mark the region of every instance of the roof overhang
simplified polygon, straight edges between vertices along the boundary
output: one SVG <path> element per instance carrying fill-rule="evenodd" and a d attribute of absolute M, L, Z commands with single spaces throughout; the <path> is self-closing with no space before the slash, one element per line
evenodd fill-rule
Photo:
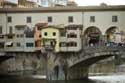
<path fill-rule="evenodd" d="M 82 6 L 68 7 L 50 7 L 36 8 L 0 8 L 0 13 L 36 13 L 39 12 L 37 13 L 41 12 L 39 13 L 50 12 L 77 12 L 92 11 L 125 11 L 125 5 L 116 5 L 118 6 L 115 5 L 113 6 Z"/>

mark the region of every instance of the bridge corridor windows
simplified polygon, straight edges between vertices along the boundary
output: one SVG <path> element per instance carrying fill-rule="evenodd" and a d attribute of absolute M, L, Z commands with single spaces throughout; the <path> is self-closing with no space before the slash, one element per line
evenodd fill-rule
<path fill-rule="evenodd" d="M 67 44 L 68 47 L 77 47 L 77 43 L 73 41 L 69 42 Z"/>
<path fill-rule="evenodd" d="M 93 27 L 89 27 L 85 30 L 84 35 L 85 40 L 84 38 L 85 45 L 99 45 L 99 44 L 101 40 L 101 35 L 102 35 L 100 30 L 96 27 L 92 26 Z"/>
<path fill-rule="evenodd" d="M 73 33 L 71 33 L 66 36 L 69 38 L 77 38 L 77 34 Z"/>

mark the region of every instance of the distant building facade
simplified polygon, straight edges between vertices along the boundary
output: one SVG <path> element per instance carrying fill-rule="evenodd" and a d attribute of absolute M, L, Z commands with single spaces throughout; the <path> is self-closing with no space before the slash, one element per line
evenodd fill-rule
<path fill-rule="evenodd" d="M 0 7 L 3 8 L 17 8 L 15 7 L 22 8 L 32 8 L 41 6 L 41 0 L 1 0 L 0 3 Z"/>
<path fill-rule="evenodd" d="M 98 45 L 101 43 L 108 43 L 112 44 L 113 43 L 120 44 L 124 44 L 125 42 L 125 28 L 124 30 L 125 24 L 125 6 L 97 6 L 90 6 L 88 7 L 66 7 L 46 8 L 35 8 L 31 9 L 31 8 L 27 9 L 23 9 L 19 8 L 15 9 L 3 9 L 5 8 L 0 9 L 0 40 L 1 46 L 0 50 L 9 51 L 32 51 L 41 50 L 42 46 L 46 45 L 55 45 L 54 48 L 56 52 L 77 52 L 81 50 L 83 45 L 89 45 L 93 44 L 94 45 Z M 27 34 L 31 36 L 34 32 L 34 34 L 35 35 L 30 38 L 25 37 L 21 36 L 23 34 L 25 35 Z M 32 31 L 30 32 L 24 33 L 27 26 Z M 15 46 L 11 47 L 6 47 L 6 45 L 12 45 L 12 41 Z M 24 49 L 20 44 L 17 43 L 20 42 L 24 45 Z M 19 29 L 19 31 L 22 26 L 20 33 L 20 35 L 17 29 Z M 22 37 L 18 39 L 17 39 L 18 35 L 19 35 Z"/>

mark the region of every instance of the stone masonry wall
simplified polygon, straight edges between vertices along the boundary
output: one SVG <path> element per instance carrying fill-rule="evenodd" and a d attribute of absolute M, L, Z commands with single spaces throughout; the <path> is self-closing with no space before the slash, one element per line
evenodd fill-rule
<path fill-rule="evenodd" d="M 45 69 L 44 65 L 45 67 L 44 63 L 45 65 L 45 60 L 42 55 L 43 54 L 38 53 L 40 54 L 36 53 L 7 53 L 11 55 L 12 54 L 16 56 L 14 57 L 9 59 L 1 63 L 0 64 L 0 68 L 1 72 L 7 72 L 14 71 L 29 70 L 35 70 L 33 71 L 37 70 L 41 70 L 39 71 L 45 70 Z"/>

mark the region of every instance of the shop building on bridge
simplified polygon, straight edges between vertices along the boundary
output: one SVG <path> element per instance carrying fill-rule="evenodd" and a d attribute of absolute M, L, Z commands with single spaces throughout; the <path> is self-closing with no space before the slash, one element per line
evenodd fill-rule
<path fill-rule="evenodd" d="M 119 43 L 125 43 L 125 28 L 124 30 L 125 25 L 124 20 L 125 22 L 125 6 L 123 5 L 121 6 L 98 6 L 78 7 L 62 7 L 42 8 L 24 8 L 26 9 L 20 8 L 1 8 L 0 11 L 0 40 L 1 46 L 0 50 L 9 51 L 26 51 L 26 49 L 27 49 L 32 52 L 36 51 L 37 50 L 41 50 L 41 49 L 43 45 L 43 39 L 46 40 L 47 36 L 45 37 L 46 34 L 52 33 L 54 37 L 54 35 L 59 36 L 54 39 L 56 43 L 55 50 L 57 52 L 77 52 L 81 50 L 83 45 L 89 45 L 94 44 L 92 45 L 97 45 L 101 43 L 107 43 L 109 42 L 110 44 L 114 43 L 118 44 Z M 16 42 L 13 48 L 9 47 L 12 50 L 6 49 L 6 45 L 9 40 L 9 45 L 10 43 L 19 41 L 16 37 L 18 36 L 17 31 L 17 26 L 23 26 L 21 25 L 25 25 L 31 29 L 34 33 L 34 35 L 32 39 L 25 39 L 20 41 L 21 42 L 24 44 L 25 49 L 21 50 L 20 47 L 16 48 L 21 45 L 18 44 L 16 47 Z M 45 23 L 47 24 L 46 28 L 45 26 L 40 26 L 36 25 L 39 23 Z M 25 41 L 27 41 L 31 42 L 32 41 L 32 44 L 26 45 Z M 27 46 L 31 46 L 33 48 L 27 48 Z M 9 39 L 8 36 L 14 37 L 10 39 Z M 50 42 L 49 42 L 51 46 L 54 43 Z M 37 30 L 38 26 L 39 27 L 41 28 Z M 35 31 L 38 30 L 39 34 Z M 39 36 L 38 40 L 37 41 L 37 37 Z M 53 29 L 53 31 L 51 30 L 49 29 Z M 51 39 L 53 39 L 52 36 Z M 59 33 L 54 33 L 57 32 Z"/>

